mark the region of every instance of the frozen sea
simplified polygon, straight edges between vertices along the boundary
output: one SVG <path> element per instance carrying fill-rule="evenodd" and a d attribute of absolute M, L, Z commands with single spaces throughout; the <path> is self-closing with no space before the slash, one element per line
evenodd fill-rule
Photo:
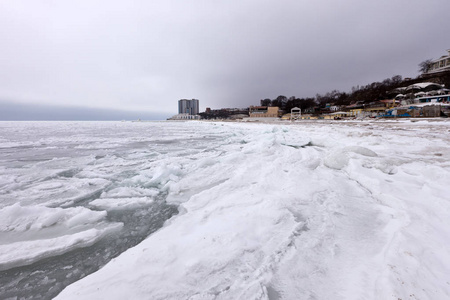
<path fill-rule="evenodd" d="M 325 121 L 271 124 L 200 122 L 0 122 L 0 299 L 220 299 L 450 299 L 450 122 L 442 119 L 428 120 L 329 122 Z"/>

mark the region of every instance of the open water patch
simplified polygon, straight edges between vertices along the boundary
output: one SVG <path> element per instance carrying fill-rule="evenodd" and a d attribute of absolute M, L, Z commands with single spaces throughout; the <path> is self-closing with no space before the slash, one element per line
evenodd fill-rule
<path fill-rule="evenodd" d="M 205 157 L 205 151 L 216 157 L 217 147 L 230 135 L 202 130 L 189 124 L 153 123 L 63 122 L 13 122 L 0 124 L 3 134 L 0 154 L 2 165 L 0 169 L 1 189 L 0 210 L 15 208 L 23 219 L 20 224 L 24 229 L 11 229 L 14 217 L 0 229 L 3 263 L 0 273 L 0 299 L 53 299 L 67 286 L 96 271 L 128 249 L 137 245 L 164 225 L 165 221 L 178 213 L 178 205 L 167 203 L 168 192 L 185 174 L 184 165 L 197 166 L 193 162 Z M 4 249 L 21 249 L 20 254 Z M 26 250 L 22 245 L 29 246 Z"/>
<path fill-rule="evenodd" d="M 52 299 L 68 285 L 98 270 L 112 259 L 129 248 L 138 244 L 151 234 L 163 226 L 164 222 L 178 212 L 176 206 L 167 204 L 163 201 L 155 201 L 149 206 L 123 210 L 109 211 L 105 221 L 112 223 L 123 223 L 122 229 L 109 234 L 91 246 L 77 249 L 64 254 L 40 260 L 30 265 L 22 266 L 0 272 L 0 294 L 2 299 Z"/>

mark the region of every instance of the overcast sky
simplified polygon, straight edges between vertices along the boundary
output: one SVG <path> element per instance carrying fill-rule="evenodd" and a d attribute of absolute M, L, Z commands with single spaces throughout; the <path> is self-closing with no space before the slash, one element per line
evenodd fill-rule
<path fill-rule="evenodd" d="M 354 86 L 363 85 L 397 75 L 412 77 L 418 76 L 418 64 L 424 60 L 445 55 L 450 47 L 450 0 L 384 0 L 372 1 L 350 0 L 278 0 L 274 1 L 254 0 L 178 0 L 121 1 L 65 0 L 0 0 L 0 105 L 28 106 L 42 105 L 47 108 L 70 106 L 86 109 L 128 110 L 167 117 L 177 113 L 177 101 L 182 98 L 195 98 L 200 100 L 200 108 L 245 107 L 259 104 L 259 99 L 285 96 L 310 97 L 336 89 L 347 92 Z"/>

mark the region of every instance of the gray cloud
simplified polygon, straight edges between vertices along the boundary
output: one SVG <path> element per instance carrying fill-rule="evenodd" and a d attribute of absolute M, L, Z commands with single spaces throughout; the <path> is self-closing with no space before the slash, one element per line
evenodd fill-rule
<path fill-rule="evenodd" d="M 0 39 L 5 46 L 0 48 L 0 97 L 18 103 L 79 106 L 90 108 L 129 111 L 163 112 L 169 115 L 177 113 L 177 100 L 181 98 L 199 98 L 202 110 L 206 107 L 242 107 L 258 103 L 261 98 L 274 98 L 279 95 L 306 97 L 336 89 L 348 92 L 353 86 L 366 84 L 396 75 L 415 78 L 420 61 L 441 56 L 448 47 L 448 31 L 450 20 L 440 15 L 447 5 L 447 0 L 420 1 L 416 0 L 346 1 L 319 0 L 315 1 L 290 0 L 276 1 L 113 1 L 16 1 L 0 1 Z"/>

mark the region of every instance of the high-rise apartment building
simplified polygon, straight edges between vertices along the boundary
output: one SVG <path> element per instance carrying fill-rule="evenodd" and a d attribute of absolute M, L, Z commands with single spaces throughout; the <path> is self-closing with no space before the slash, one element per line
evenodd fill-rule
<path fill-rule="evenodd" d="M 178 113 L 181 114 L 198 115 L 199 113 L 199 100 L 195 99 L 190 100 L 186 99 L 180 99 L 178 105 L 179 106 Z"/>

